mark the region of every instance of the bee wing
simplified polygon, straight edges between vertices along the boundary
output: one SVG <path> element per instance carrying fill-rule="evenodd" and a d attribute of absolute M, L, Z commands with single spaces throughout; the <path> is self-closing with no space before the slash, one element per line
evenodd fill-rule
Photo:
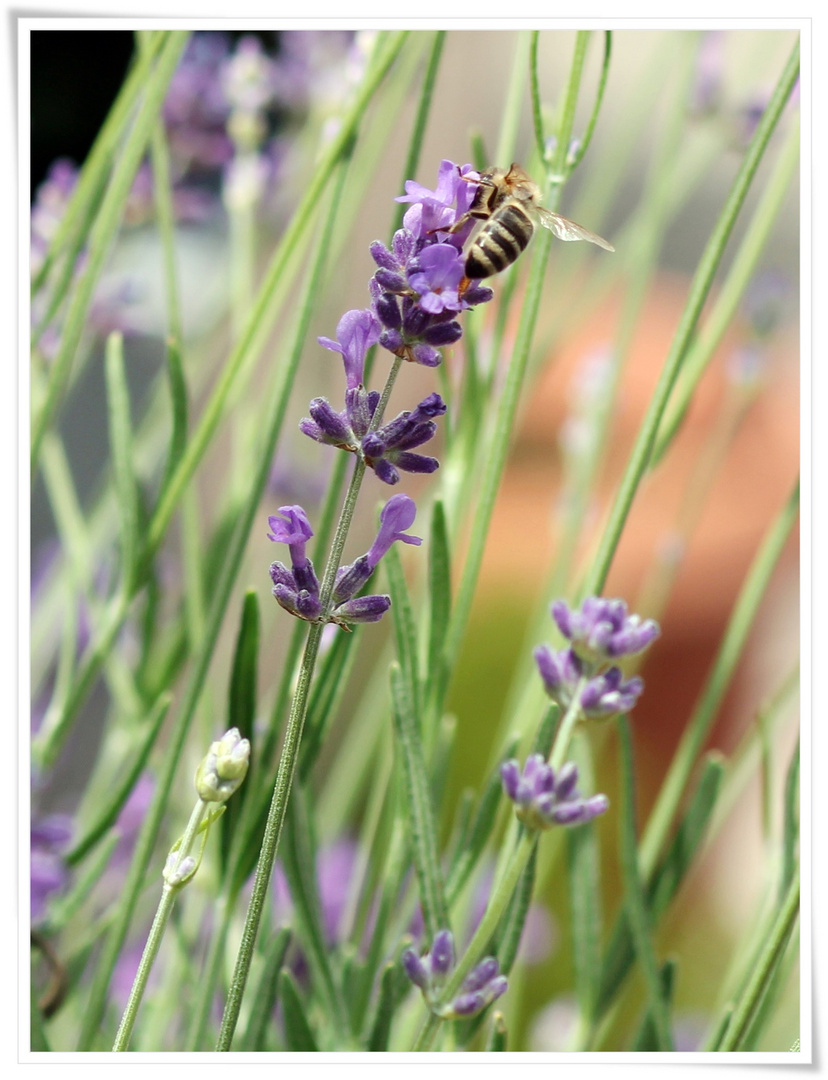
<path fill-rule="evenodd" d="M 586 241 L 594 244 L 608 251 L 615 251 L 614 247 L 606 240 L 576 223 L 554 212 L 542 207 L 535 207 L 540 224 L 551 231 L 557 238 L 566 241 Z"/>

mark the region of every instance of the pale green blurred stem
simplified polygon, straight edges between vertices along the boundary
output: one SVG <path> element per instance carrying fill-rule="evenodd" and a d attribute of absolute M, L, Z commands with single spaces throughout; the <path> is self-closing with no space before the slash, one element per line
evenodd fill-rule
<path fill-rule="evenodd" d="M 654 467 L 669 447 L 681 424 L 700 380 L 731 321 L 756 269 L 788 192 L 799 162 L 800 135 L 798 122 L 791 124 L 785 143 L 708 317 L 688 352 L 679 381 L 660 425 L 650 468 Z"/>

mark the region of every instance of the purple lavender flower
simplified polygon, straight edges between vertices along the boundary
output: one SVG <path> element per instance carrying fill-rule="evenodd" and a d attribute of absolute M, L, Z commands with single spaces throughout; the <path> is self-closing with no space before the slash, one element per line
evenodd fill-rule
<path fill-rule="evenodd" d="M 464 260 L 461 252 L 450 243 L 440 243 L 424 249 L 419 257 L 409 267 L 409 283 L 419 295 L 419 306 L 433 316 L 444 311 L 460 311 L 465 306 L 458 293 L 459 285 L 464 276 Z"/>
<path fill-rule="evenodd" d="M 461 250 L 473 222 L 455 232 L 448 231 L 468 209 L 474 197 L 477 176 L 469 165 L 461 167 L 445 159 L 439 169 L 437 189 L 433 191 L 412 180 L 406 181 L 406 194 L 396 201 L 412 203 L 403 220 L 403 227 L 395 234 L 390 251 L 379 240 L 372 243 L 370 251 L 378 268 L 370 284 L 373 308 L 382 327 L 379 343 L 387 350 L 409 361 L 436 367 L 441 361 L 440 349 L 458 341 L 463 331 L 454 316 L 469 307 L 488 301 L 493 296 L 491 288 L 466 280 Z"/>
<path fill-rule="evenodd" d="M 288 544 L 291 560 L 291 571 L 280 562 L 274 562 L 269 569 L 273 583 L 273 594 L 281 606 L 297 617 L 313 622 L 320 620 L 322 609 L 319 600 L 319 583 L 312 565 L 305 552 L 306 542 L 314 535 L 305 512 L 300 505 L 280 507 L 278 513 L 283 515 L 284 521 L 274 515 L 267 518 L 272 531 L 267 534 L 272 541 Z"/>
<path fill-rule="evenodd" d="M 32 924 L 42 922 L 45 916 L 48 896 L 64 887 L 68 878 L 68 871 L 63 857 L 71 839 L 73 830 L 71 818 L 63 814 L 52 814 L 37 822 L 32 823 L 30 835 L 31 850 L 30 873 L 30 903 Z"/>
<path fill-rule="evenodd" d="M 344 362 L 348 389 L 353 389 L 361 385 L 363 381 L 364 362 L 368 349 L 379 341 L 381 327 L 376 315 L 369 309 L 363 310 L 350 310 L 343 315 L 338 324 L 336 340 L 320 336 L 317 341 L 326 348 L 341 354 Z"/>
<path fill-rule="evenodd" d="M 495 957 L 485 957 L 469 974 L 461 985 L 460 991 L 450 1002 L 440 1003 L 440 993 L 450 972 L 455 966 L 454 944 L 452 933 L 448 929 L 438 931 L 428 952 L 421 957 L 413 948 L 406 949 L 401 956 L 401 963 L 408 978 L 422 990 L 425 1000 L 432 1012 L 444 1019 L 474 1016 L 506 991 L 508 984 L 505 976 L 499 974 L 499 963 Z"/>
<path fill-rule="evenodd" d="M 297 617 L 310 622 L 331 622 L 349 631 L 351 623 L 377 622 L 391 605 L 388 595 L 356 596 L 358 592 L 368 581 L 380 560 L 395 541 L 419 545 L 422 539 L 403 532 L 413 523 L 416 513 L 416 504 L 407 496 L 401 494 L 391 497 L 381 512 L 380 529 L 371 549 L 352 564 L 339 569 L 331 598 L 332 606 L 330 613 L 323 612 L 319 596 L 319 584 L 311 563 L 305 554 L 305 543 L 313 534 L 303 508 L 296 506 L 279 508 L 286 520 L 271 516 L 268 520 L 273 531 L 267 535 L 272 541 L 288 543 L 291 553 L 292 567 L 289 571 L 281 562 L 274 562 L 270 568 L 274 596 L 282 607 Z"/>
<path fill-rule="evenodd" d="M 530 829 L 548 829 L 556 825 L 580 825 L 607 811 L 609 801 L 603 793 L 584 799 L 577 791 L 578 768 L 572 761 L 563 765 L 556 773 L 540 754 L 529 755 L 522 772 L 518 761 L 514 759 L 504 762 L 501 768 L 501 778 L 506 795 L 516 804 L 516 816 Z"/>
<path fill-rule="evenodd" d="M 597 669 L 602 664 L 625 655 L 633 655 L 642 651 L 659 636 L 660 631 L 657 623 L 653 619 L 642 620 L 638 615 L 627 615 L 627 604 L 621 599 L 610 600 L 599 597 L 587 597 L 582 603 L 580 610 L 572 610 L 563 599 L 552 604 L 552 615 L 560 631 L 572 644 L 572 650 L 581 660 Z"/>
<path fill-rule="evenodd" d="M 643 681 L 637 675 L 624 682 L 620 668 L 614 666 L 601 673 L 587 678 L 580 695 L 580 708 L 585 717 L 591 719 L 604 718 L 617 713 L 631 711 L 643 689 Z M 549 697 L 565 710 L 570 706 L 581 682 L 589 673 L 589 666 L 578 657 L 572 649 L 555 652 L 547 644 L 536 648 L 534 656 Z"/>
<path fill-rule="evenodd" d="M 478 177 L 470 164 L 460 167 L 445 158 L 439 166 L 437 188 L 433 191 L 412 180 L 405 181 L 406 194 L 395 198 L 396 202 L 407 202 L 413 204 L 403 217 L 403 226 L 419 240 L 438 231 L 446 231 L 471 207 L 476 185 L 462 178 L 466 176 L 477 181 Z M 460 247 L 463 241 L 455 235 L 455 244 Z"/>
<path fill-rule="evenodd" d="M 437 458 L 411 453 L 412 449 L 430 440 L 436 432 L 436 425 L 431 418 L 445 413 L 446 407 L 440 396 L 433 392 L 413 410 L 404 412 L 376 431 L 367 433 L 361 443 L 362 454 L 366 463 L 383 482 L 393 485 L 399 481 L 399 470 L 417 473 L 432 473 L 440 466 Z"/>

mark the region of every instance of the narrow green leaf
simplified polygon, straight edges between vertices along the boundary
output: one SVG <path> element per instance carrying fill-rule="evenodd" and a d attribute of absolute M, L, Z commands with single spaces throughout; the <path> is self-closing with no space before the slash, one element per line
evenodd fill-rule
<path fill-rule="evenodd" d="M 421 709 L 418 653 L 415 621 L 408 588 L 403 570 L 397 545 L 392 545 L 383 561 L 386 569 L 392 603 L 391 612 L 398 658 L 407 682 L 413 715 L 418 726 L 422 725 L 422 713 Z"/>
<path fill-rule="evenodd" d="M 427 660 L 428 665 L 427 674 L 429 689 L 434 701 L 442 701 L 448 674 L 444 666 L 443 650 L 450 617 L 451 601 L 451 579 L 450 552 L 446 516 L 443 501 L 436 499 L 432 512 L 429 546 L 428 581 L 429 609 Z"/>
<path fill-rule="evenodd" d="M 497 812 L 501 803 L 502 785 L 498 767 L 490 777 L 482 794 L 476 815 L 467 840 L 458 858 L 452 861 L 447 884 L 447 893 L 450 905 L 454 904 L 483 852 L 495 827 Z M 503 760 L 507 760 L 514 755 L 519 741 L 515 738 L 504 750 Z"/>
<path fill-rule="evenodd" d="M 800 897 L 800 875 L 796 874 L 775 912 L 768 928 L 768 934 L 763 936 L 758 952 L 750 966 L 750 978 L 735 1004 L 732 1017 L 718 1049 L 723 1052 L 742 1050 L 750 1028 L 762 1005 L 762 1001 L 790 938 L 798 917 Z"/>
<path fill-rule="evenodd" d="M 617 720 L 621 743 L 621 787 L 622 803 L 619 814 L 621 861 L 624 883 L 625 905 L 637 957 L 643 973 L 647 990 L 648 1006 L 652 1015 L 658 1049 L 663 1051 L 672 1050 L 667 1003 L 663 996 L 656 957 L 651 938 L 651 918 L 638 867 L 635 816 L 635 786 L 631 736 L 626 717 L 622 716 Z"/>
<path fill-rule="evenodd" d="M 422 906 L 427 938 L 432 941 L 438 931 L 449 927 L 448 913 L 441 873 L 435 821 L 430 799 L 430 783 L 425 764 L 422 745 L 407 690 L 407 682 L 399 665 L 395 663 L 391 667 L 391 685 L 395 728 L 401 753 L 408 797 L 409 819 Z"/>
<path fill-rule="evenodd" d="M 136 578 L 140 551 L 140 519 L 137 480 L 135 476 L 130 401 L 123 354 L 123 335 L 119 332 L 112 332 L 107 339 L 105 363 L 110 447 L 115 489 L 119 512 L 122 568 L 126 588 L 130 589 Z"/>
<path fill-rule="evenodd" d="M 570 172 L 574 171 L 580 163 L 589 147 L 601 108 L 609 72 L 612 48 L 612 31 L 604 31 L 604 52 L 601 73 L 594 107 L 585 131 L 569 167 Z"/>
<path fill-rule="evenodd" d="M 257 697 L 257 678 L 260 620 L 258 596 L 255 590 L 248 590 L 244 599 L 229 686 L 228 703 L 228 727 L 237 727 L 244 737 L 252 736 Z"/>
<path fill-rule="evenodd" d="M 367 1049 L 372 1052 L 383 1052 L 387 1050 L 390 1037 L 392 1023 L 397 1001 L 395 990 L 398 982 L 398 965 L 390 961 L 383 969 L 380 981 L 379 996 L 375 1016 L 367 1042 Z"/>
<path fill-rule="evenodd" d="M 248 590 L 244 598 L 228 688 L 227 728 L 237 728 L 244 737 L 252 738 L 258 695 L 258 659 L 260 624 L 259 602 L 256 590 Z M 245 784 L 232 800 L 228 802 L 220 824 L 221 853 L 222 871 L 226 871 L 229 862 L 232 839 L 242 815 L 246 801 L 253 797 L 250 784 Z"/>
<path fill-rule="evenodd" d="M 167 486 L 181 459 L 186 445 L 188 424 L 188 390 L 182 360 L 182 353 L 180 344 L 174 337 L 169 337 L 166 344 L 167 374 L 172 412 L 172 427 L 169 450 L 163 479 L 160 488 L 160 498 Z"/>
<path fill-rule="evenodd" d="M 713 1031 L 705 1044 L 704 1049 L 713 1052 L 718 1051 L 720 1047 L 734 1010 L 734 1006 L 733 1002 L 728 1002 L 723 1009 L 720 1017 Z"/>
<path fill-rule="evenodd" d="M 291 931 L 289 927 L 282 927 L 270 940 L 265 947 L 264 965 L 257 986 L 251 996 L 251 1009 L 241 1048 L 252 1053 L 268 1049 L 265 1042 L 268 1028 L 273 1022 L 275 1009 L 278 997 L 279 975 L 291 938 Z"/>
<path fill-rule="evenodd" d="M 289 804 L 281 848 L 282 863 L 294 907 L 297 937 L 306 956 L 317 992 L 325 1001 L 329 1022 L 337 1027 L 341 1034 L 345 1029 L 345 1008 L 337 989 L 330 963 L 330 957 L 323 926 L 316 874 L 316 856 L 305 797 L 300 785 L 296 784 Z"/>
<path fill-rule="evenodd" d="M 486 1052 L 502 1052 L 507 1050 L 507 1028 L 503 1012 L 495 1011 L 492 1015 L 489 1035 L 486 1047 Z"/>
<path fill-rule="evenodd" d="M 799 740 L 787 772 L 784 794 L 783 829 L 783 854 L 780 887 L 780 897 L 787 891 L 795 873 L 799 836 L 799 777 L 800 761 Z"/>
<path fill-rule="evenodd" d="M 799 44 L 797 40 L 757 129 L 694 275 L 686 305 L 663 368 L 625 469 L 596 554 L 582 588 L 581 595 L 601 594 L 635 495 L 649 466 L 662 418 L 700 317 L 736 222 L 771 136 L 799 74 Z"/>
<path fill-rule="evenodd" d="M 298 987 L 289 969 L 282 967 L 278 982 L 278 995 L 283 1011 L 286 1048 L 290 1051 L 299 1052 L 317 1052 L 319 1048 L 308 1020 Z"/>
<path fill-rule="evenodd" d="M 131 764 L 127 770 L 121 783 L 114 786 L 111 797 L 99 811 L 93 821 L 65 857 L 67 865 L 76 866 L 101 839 L 115 823 L 146 765 L 151 751 L 158 737 L 171 701 L 171 695 L 165 692 L 156 703 L 146 721 L 146 733 Z"/>
<path fill-rule="evenodd" d="M 571 923 L 577 1000 L 582 1018 L 591 1023 L 595 1018 L 600 985 L 602 929 L 600 858 L 595 822 L 588 823 L 566 830 Z M 570 756 L 578 766 L 581 790 L 592 793 L 595 789 L 594 778 L 588 743 L 581 733 L 577 733 L 570 746 Z"/>
<path fill-rule="evenodd" d="M 651 1052 L 660 1050 L 653 1018 L 652 1010 L 648 1010 L 630 1048 L 633 1052 Z M 677 965 L 675 960 L 668 960 L 662 965 L 660 976 L 663 998 L 669 1005 L 672 1001 L 675 982 Z"/>
<path fill-rule="evenodd" d="M 799 506 L 799 483 L 798 478 L 788 500 L 768 529 L 747 573 L 734 607 L 717 656 L 704 688 L 683 733 L 649 818 L 641 841 L 640 862 L 645 877 L 650 877 L 669 833 L 674 816 L 683 798 L 686 786 L 740 658 L 774 568 L 797 518 Z"/>
<path fill-rule="evenodd" d="M 34 978 L 32 977 L 30 987 L 30 1052 L 47 1052 L 51 1050 L 45 1030 L 44 1020 L 39 1006 Z"/>
<path fill-rule="evenodd" d="M 157 31 L 153 36 L 149 48 L 139 54 L 130 69 L 84 163 L 77 183 L 71 194 L 65 213 L 58 225 L 45 260 L 32 282 L 32 296 L 39 290 L 52 268 L 54 261 L 67 250 L 69 273 L 63 292 L 55 296 L 56 308 L 62 300 L 74 271 L 74 262 L 99 208 L 100 197 L 106 185 L 114 150 L 123 138 L 125 128 L 133 114 L 134 105 L 145 87 L 147 79 L 160 50 L 167 42 L 169 31 Z"/>
<path fill-rule="evenodd" d="M 495 946 L 502 972 L 507 975 L 514 964 L 531 902 L 535 879 L 538 847 L 536 843 L 502 921 L 495 936 Z"/>
<path fill-rule="evenodd" d="M 764 990 L 753 1016 L 746 1029 L 742 1042 L 742 1050 L 750 1052 L 755 1051 L 773 1016 L 781 995 L 786 988 L 794 965 L 798 961 L 800 953 L 799 933 L 794 933 L 771 971 Z"/>
<path fill-rule="evenodd" d="M 647 900 L 653 921 L 658 920 L 664 914 L 691 866 L 709 825 L 718 796 L 724 772 L 724 763 L 720 755 L 714 752 L 706 757 L 702 774 L 686 812 L 662 861 L 656 869 L 647 888 Z M 605 1011 L 634 962 L 635 953 L 628 915 L 623 909 L 617 920 L 603 960 L 598 1008 L 598 1016 Z"/>

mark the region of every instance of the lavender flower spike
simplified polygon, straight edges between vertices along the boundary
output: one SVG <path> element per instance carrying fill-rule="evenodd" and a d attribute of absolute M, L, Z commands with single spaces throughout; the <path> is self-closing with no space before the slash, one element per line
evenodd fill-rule
<path fill-rule="evenodd" d="M 580 659 L 597 670 L 605 663 L 623 656 L 640 653 L 660 635 L 659 625 L 652 619 L 642 620 L 637 614 L 628 615 L 625 601 L 618 599 L 610 600 L 599 597 L 587 597 L 582 603 L 580 610 L 572 610 L 563 599 L 552 604 L 552 615 L 561 633 L 571 641 L 573 650 Z"/>
<path fill-rule="evenodd" d="M 267 535 L 272 541 L 288 544 L 291 557 L 292 569 L 288 570 L 281 562 L 274 562 L 269 569 L 273 585 L 273 594 L 281 606 L 295 616 L 311 622 L 319 621 L 322 611 L 319 599 L 319 584 L 311 561 L 306 557 L 305 542 L 314 535 L 302 506 L 294 505 L 278 508 L 284 520 L 274 515 L 268 519 L 271 530 Z"/>
<path fill-rule="evenodd" d="M 550 829 L 555 825 L 582 825 L 606 811 L 609 805 L 607 797 L 602 794 L 583 799 L 577 791 L 578 767 L 572 762 L 565 763 L 556 773 L 540 754 L 529 755 L 522 771 L 517 760 L 512 759 L 501 765 L 501 778 L 505 793 L 515 804 L 517 818 L 531 830 Z"/>
<path fill-rule="evenodd" d="M 634 706 L 643 689 L 643 680 L 637 675 L 625 681 L 619 667 L 613 665 L 588 679 L 582 689 L 579 703 L 584 716 L 589 719 L 603 718 L 622 712 L 629 712 Z M 584 676 L 590 673 L 590 667 L 576 655 L 574 648 L 555 652 L 547 645 L 541 645 L 535 651 L 534 656 L 548 695 L 565 710 L 570 706 Z"/>
<path fill-rule="evenodd" d="M 460 992 L 451 1002 L 440 1003 L 440 992 L 455 964 L 453 937 L 449 930 L 440 930 L 435 936 L 430 951 L 421 957 L 413 948 L 406 949 L 401 958 L 403 968 L 409 979 L 422 990 L 426 1002 L 433 1013 L 444 1019 L 474 1016 L 506 991 L 508 984 L 506 978 L 499 973 L 499 964 L 496 958 L 490 956 L 483 959 L 469 974 L 461 985 Z"/>

